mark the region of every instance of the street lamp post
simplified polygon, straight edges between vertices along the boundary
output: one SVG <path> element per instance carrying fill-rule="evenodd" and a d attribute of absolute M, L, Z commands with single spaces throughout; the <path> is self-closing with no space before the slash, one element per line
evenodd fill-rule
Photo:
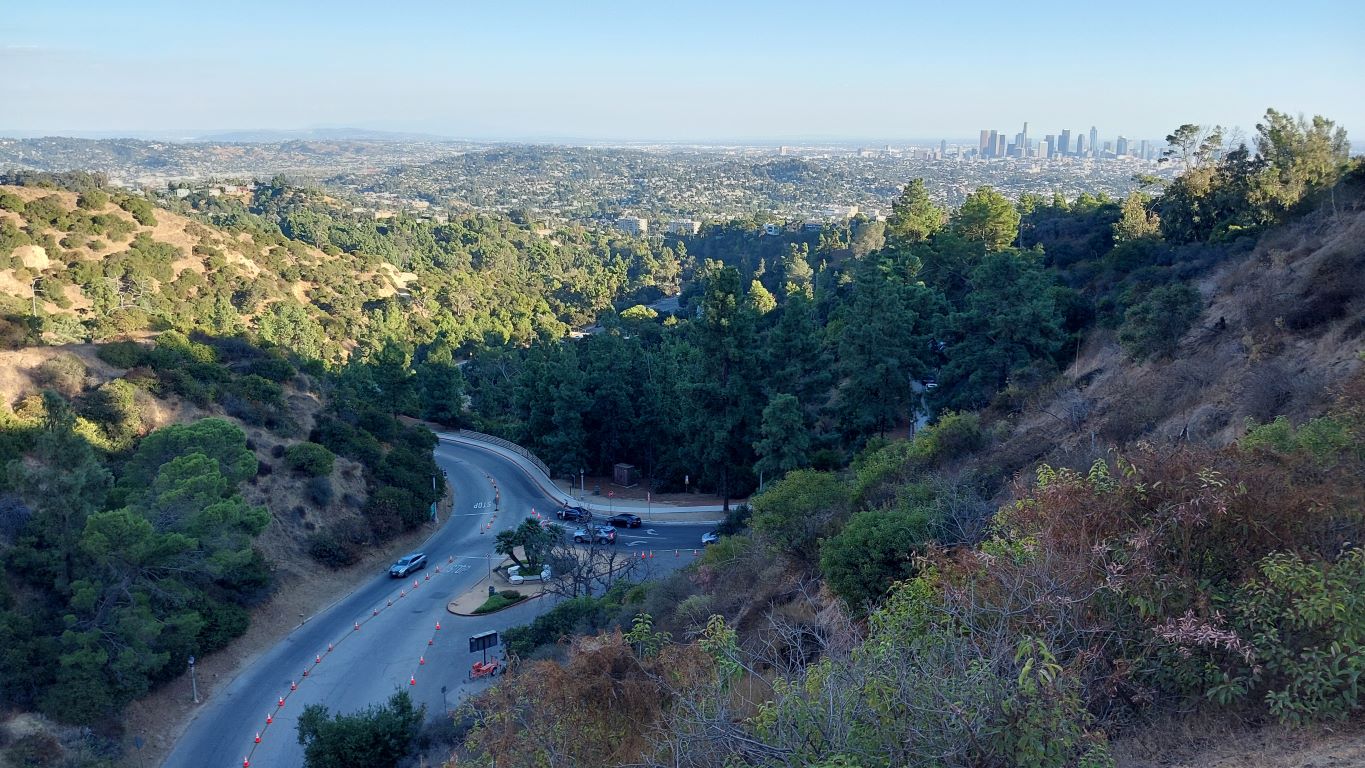
<path fill-rule="evenodd" d="M 580 492 L 579 499 L 581 503 L 584 499 L 585 493 L 585 470 L 581 468 L 580 471 Z"/>
<path fill-rule="evenodd" d="M 192 688 L 192 697 L 193 703 L 198 704 L 199 702 L 199 698 L 197 692 L 197 682 L 195 670 L 195 657 L 191 655 L 188 659 L 188 665 L 191 678 Z"/>

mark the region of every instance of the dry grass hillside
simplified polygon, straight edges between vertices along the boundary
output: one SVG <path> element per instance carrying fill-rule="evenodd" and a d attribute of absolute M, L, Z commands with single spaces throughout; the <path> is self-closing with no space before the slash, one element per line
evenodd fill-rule
<path fill-rule="evenodd" d="M 317 278 L 338 266 L 339 259 L 295 240 L 283 245 L 242 232 L 219 229 L 162 209 L 154 210 L 154 225 L 143 224 L 113 201 L 81 208 L 76 193 L 46 188 L 0 185 L 0 195 L 20 199 L 28 210 L 19 212 L 0 206 L 0 226 L 8 224 L 24 232 L 29 243 L 8 247 L 0 237 L 0 295 L 21 301 L 31 310 L 36 284 L 39 314 L 73 317 L 86 322 L 131 307 L 168 309 L 191 314 L 218 293 L 231 293 L 237 316 L 250 323 L 276 301 L 290 298 L 304 305 L 333 306 L 338 302 L 338 285 Z M 345 265 L 345 292 L 352 302 L 386 298 L 405 288 L 415 277 L 384 263 L 370 270 Z M 172 249 L 155 255 L 156 275 L 138 262 L 117 277 L 97 269 L 82 269 L 81 264 L 101 264 L 133 249 L 140 238 Z M 46 215 L 48 211 L 62 214 L 58 219 Z"/>
<path fill-rule="evenodd" d="M 1173 357 L 1136 363 L 1127 358 L 1112 332 L 1098 330 L 1079 350 L 1074 363 L 1053 385 L 1022 400 L 1003 422 L 1007 438 L 994 458 L 1006 471 L 1025 471 L 1040 460 L 1083 467 L 1110 448 L 1142 440 L 1224 445 L 1242 435 L 1249 419 L 1264 422 L 1282 415 L 1296 423 L 1323 412 L 1341 386 L 1365 366 L 1365 207 L 1343 212 L 1320 212 L 1265 235 L 1250 254 L 1221 264 L 1197 283 L 1205 302 L 1202 316 L 1180 341 Z"/>

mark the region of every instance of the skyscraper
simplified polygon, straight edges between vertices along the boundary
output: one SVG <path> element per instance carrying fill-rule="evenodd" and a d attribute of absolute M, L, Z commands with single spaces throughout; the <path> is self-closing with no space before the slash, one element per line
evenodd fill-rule
<path fill-rule="evenodd" d="M 1061 133 L 1057 149 L 1057 154 L 1064 156 L 1068 155 L 1071 147 L 1071 133 L 1070 129 L 1064 129 Z"/>
<path fill-rule="evenodd" d="M 983 129 L 980 132 L 979 155 L 986 156 L 988 148 L 992 146 L 991 132 L 987 130 Z"/>
<path fill-rule="evenodd" d="M 1085 135 L 1078 135 L 1076 138 L 1076 144 L 1075 157 L 1085 157 Z"/>
<path fill-rule="evenodd" d="M 1002 134 L 998 134 L 994 131 L 992 132 L 995 137 L 995 145 L 993 155 L 995 157 L 1005 157 L 1007 153 L 1007 138 Z"/>
<path fill-rule="evenodd" d="M 1045 149 L 1040 147 L 1039 155 L 1046 158 L 1052 158 L 1056 153 L 1057 148 L 1055 135 L 1050 134 L 1045 136 Z"/>
<path fill-rule="evenodd" d="M 985 157 L 998 157 L 997 147 L 1003 137 L 999 136 L 996 130 L 989 131 L 988 143 L 988 147 L 985 153 Z"/>
<path fill-rule="evenodd" d="M 1129 152 L 1129 139 L 1124 136 L 1120 135 L 1117 140 L 1116 149 L 1116 156 L 1120 157 L 1127 156 Z"/>
<path fill-rule="evenodd" d="M 1097 157 L 1099 156 L 1098 135 L 1096 127 L 1092 126 L 1089 132 L 1089 144 L 1091 156 Z"/>
<path fill-rule="evenodd" d="M 1023 128 L 1020 134 L 1019 144 L 1021 148 L 1021 157 L 1025 157 L 1029 156 L 1028 122 L 1026 120 L 1023 124 Z"/>

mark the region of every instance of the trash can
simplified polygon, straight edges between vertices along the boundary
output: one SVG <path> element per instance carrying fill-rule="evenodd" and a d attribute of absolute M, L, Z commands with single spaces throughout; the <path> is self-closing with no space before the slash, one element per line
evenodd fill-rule
<path fill-rule="evenodd" d="M 494 586 L 490 584 L 488 588 L 488 593 L 490 597 L 495 596 L 496 590 Z"/>

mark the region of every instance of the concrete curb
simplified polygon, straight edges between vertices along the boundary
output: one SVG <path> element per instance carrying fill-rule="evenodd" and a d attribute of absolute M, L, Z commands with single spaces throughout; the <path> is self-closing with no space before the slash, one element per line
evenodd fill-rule
<path fill-rule="evenodd" d="M 544 596 L 546 592 L 542 592 L 535 595 L 530 596 L 496 610 L 483 613 L 461 613 L 454 610 L 449 606 L 455 601 L 447 604 L 446 608 L 447 612 L 454 616 L 470 618 L 481 618 L 494 615 L 528 603 Z"/>

